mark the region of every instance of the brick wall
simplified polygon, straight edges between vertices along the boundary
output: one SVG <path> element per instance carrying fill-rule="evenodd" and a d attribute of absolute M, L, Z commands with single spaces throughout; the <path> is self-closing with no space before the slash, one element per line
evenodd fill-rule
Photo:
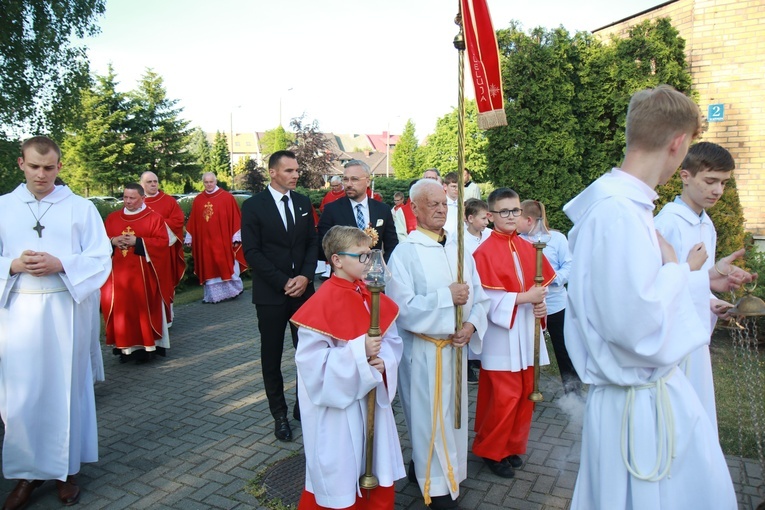
<path fill-rule="evenodd" d="M 710 122 L 701 139 L 720 144 L 731 152 L 735 159 L 737 167 L 734 173 L 737 183 L 746 221 L 746 230 L 758 236 L 765 235 L 765 95 L 765 3 L 761 0 L 676 0 L 661 5 L 647 12 L 594 31 L 598 35 L 605 39 L 611 34 L 624 35 L 629 27 L 649 19 L 668 17 L 686 43 L 686 54 L 702 114 L 707 115 L 709 104 L 724 104 L 724 121 Z"/>

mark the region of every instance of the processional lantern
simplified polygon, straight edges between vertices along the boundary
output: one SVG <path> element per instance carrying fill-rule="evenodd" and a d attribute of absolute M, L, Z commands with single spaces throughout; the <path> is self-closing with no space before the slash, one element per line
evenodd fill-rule
<path fill-rule="evenodd" d="M 544 222 L 543 217 L 538 217 L 533 228 L 527 235 L 528 238 L 532 243 L 536 250 L 536 273 L 534 278 L 535 286 L 541 286 L 543 282 L 543 251 L 547 244 L 551 240 L 551 235 Z M 541 337 L 541 322 L 540 318 L 535 318 L 534 341 L 534 388 L 528 399 L 534 402 L 540 402 L 544 400 L 543 394 L 539 391 L 539 384 Z"/>
<path fill-rule="evenodd" d="M 391 279 L 392 275 L 384 261 L 383 254 L 380 249 L 373 249 L 363 273 L 363 280 L 371 293 L 370 316 L 370 327 L 368 331 L 369 336 L 381 336 L 382 332 L 379 325 L 380 307 L 380 294 Z M 374 388 L 367 394 L 367 416 L 365 473 L 359 478 L 359 487 L 369 490 L 376 488 L 379 484 L 377 477 L 372 473 L 373 465 L 374 431 L 376 395 L 376 389 Z"/>

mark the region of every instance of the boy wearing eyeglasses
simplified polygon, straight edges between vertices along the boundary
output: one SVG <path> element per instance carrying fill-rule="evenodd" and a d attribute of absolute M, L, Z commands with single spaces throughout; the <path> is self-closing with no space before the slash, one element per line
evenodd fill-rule
<path fill-rule="evenodd" d="M 543 259 L 543 286 L 535 286 L 536 262 L 535 247 L 518 236 L 517 225 L 522 213 L 518 194 L 510 188 L 499 188 L 488 196 L 489 219 L 495 225 L 490 237 L 480 245 L 473 255 L 483 288 L 491 299 L 488 316 L 488 328 L 484 337 L 475 421 L 476 436 L 473 445 L 473 453 L 481 458 L 493 473 L 504 478 L 513 478 L 515 469 L 524 464 L 519 455 L 525 454 L 535 404 L 527 398 L 533 389 L 534 373 L 534 331 L 536 318 L 544 319 L 547 311 L 545 301 L 548 285 L 555 279 L 555 272 L 547 260 Z M 550 364 L 546 349 L 543 342 L 540 347 L 540 365 Z"/>
<path fill-rule="evenodd" d="M 394 482 L 405 476 L 402 454 L 391 404 L 396 392 L 398 366 L 404 349 L 395 322 L 399 307 L 384 294 L 380 294 L 380 328 L 383 333 L 381 337 L 370 337 L 367 333 L 370 323 L 371 294 L 362 280 L 364 271 L 370 259 L 371 238 L 359 228 L 335 225 L 327 233 L 321 244 L 327 260 L 333 266 L 333 274 L 293 316 L 292 321 L 298 328 L 299 340 L 295 356 L 298 373 L 298 392 L 301 405 L 303 440 L 306 459 L 305 487 L 298 506 L 299 510 L 327 508 L 355 508 L 361 499 L 370 508 L 394 508 Z M 359 488 L 359 478 L 365 471 L 367 393 L 376 388 L 373 472 L 379 482 L 379 487 L 369 490 Z M 336 320 L 338 312 L 342 312 L 344 320 Z"/>

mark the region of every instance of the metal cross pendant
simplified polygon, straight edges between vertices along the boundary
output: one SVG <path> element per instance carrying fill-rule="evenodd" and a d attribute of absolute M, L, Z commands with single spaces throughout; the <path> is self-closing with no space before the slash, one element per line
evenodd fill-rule
<path fill-rule="evenodd" d="M 39 239 L 40 238 L 42 237 L 42 230 L 46 227 L 42 225 L 41 225 L 38 219 L 35 227 L 32 227 L 32 229 L 37 231 Z"/>

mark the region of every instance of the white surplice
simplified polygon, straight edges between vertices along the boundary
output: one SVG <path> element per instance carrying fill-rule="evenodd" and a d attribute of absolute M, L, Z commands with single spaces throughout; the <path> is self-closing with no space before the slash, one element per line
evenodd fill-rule
<path fill-rule="evenodd" d="M 459 488 L 452 485 L 448 475 L 448 466 L 453 467 L 454 481 L 458 484 L 467 477 L 468 402 L 467 383 L 467 354 L 464 347 L 462 373 L 456 384 L 462 385 L 461 418 L 461 429 L 454 429 L 455 373 L 455 350 L 452 346 L 443 347 L 441 356 L 442 370 L 441 386 L 442 416 L 433 418 L 433 409 L 436 384 L 437 348 L 435 344 L 417 337 L 412 333 L 419 333 L 438 339 L 447 339 L 455 330 L 455 310 L 449 286 L 456 281 L 457 257 L 456 239 L 448 237 L 444 247 L 420 231 L 415 229 L 394 251 L 388 264 L 393 278 L 386 288 L 386 294 L 399 305 L 398 329 L 404 344 L 404 350 L 399 372 L 399 393 L 411 440 L 416 473 L 421 490 L 425 484 L 429 452 L 432 440 L 434 449 L 430 470 L 430 496 L 451 495 L 455 500 L 459 493 Z M 463 321 L 472 323 L 479 335 L 469 343 L 474 351 L 480 353 L 480 342 L 487 328 L 488 298 L 483 290 L 471 255 L 466 251 L 464 255 L 464 279 L 470 286 L 469 300 L 463 308 Z M 442 422 L 446 445 L 445 449 L 442 437 Z M 436 432 L 431 434 L 435 418 Z"/>
<path fill-rule="evenodd" d="M 565 329 L 566 347 L 582 381 L 591 385 L 585 409 L 580 467 L 571 508 L 588 510 L 708 508 L 735 510 L 736 498 L 728 468 L 708 416 L 684 373 L 676 367 L 687 355 L 709 342 L 708 325 L 702 324 L 692 297 L 709 290 L 709 275 L 704 271 L 691 272 L 687 263 L 663 263 L 652 217 L 656 193 L 643 182 L 616 168 L 596 181 L 563 208 L 575 225 L 569 234 L 573 261 L 569 284 Z"/>
<path fill-rule="evenodd" d="M 5 219 L 0 224 L 0 412 L 5 425 L 3 452 L 3 472 L 6 479 L 66 480 L 67 475 L 79 472 L 81 463 L 98 461 L 98 441 L 93 380 L 103 380 L 103 365 L 99 342 L 99 290 L 111 270 L 111 246 L 104 229 L 103 222 L 92 203 L 75 195 L 66 186 L 57 186 L 53 192 L 38 202 L 23 184 L 0 199 L 0 208 Z M 65 272 L 38 278 L 22 273 L 10 276 L 11 262 L 25 250 L 44 251 L 60 259 Z M 41 238 L 34 229 L 37 219 L 44 227 Z"/>
<path fill-rule="evenodd" d="M 715 227 L 705 211 L 699 216 L 677 197 L 674 201 L 665 205 L 655 219 L 656 228 L 674 248 L 679 261 L 685 261 L 692 247 L 702 241 L 709 256 L 700 271 L 709 271 L 715 263 L 716 235 Z M 700 399 L 712 422 L 716 435 L 718 431 L 713 376 L 709 345 L 703 345 L 685 358 L 680 365 Z M 716 317 L 711 311 L 710 299 L 715 297 L 708 288 L 705 292 L 694 298 L 703 326 L 709 326 L 710 337 L 716 323 Z"/>
<path fill-rule="evenodd" d="M 298 329 L 299 341 L 295 356 L 298 373 L 298 386 L 304 447 L 306 454 L 306 489 L 313 494 L 320 506 L 330 508 L 347 508 L 355 503 L 357 495 L 363 495 L 358 487 L 359 477 L 365 472 L 367 415 L 367 395 L 371 389 L 376 388 L 375 422 L 372 472 L 383 487 L 390 487 L 397 480 L 406 476 L 396 424 L 391 405 L 396 393 L 398 365 L 402 354 L 402 342 L 393 323 L 384 335 L 379 356 L 385 363 L 386 383 L 380 372 L 370 366 L 365 351 L 365 337 L 361 336 L 349 342 L 335 339 L 303 327 Z"/>

